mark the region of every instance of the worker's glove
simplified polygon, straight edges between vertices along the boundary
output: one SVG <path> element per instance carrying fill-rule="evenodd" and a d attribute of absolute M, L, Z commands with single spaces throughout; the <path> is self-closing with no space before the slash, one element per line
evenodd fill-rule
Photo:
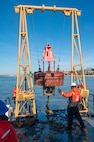
<path fill-rule="evenodd" d="M 60 91 L 62 90 L 58 88 L 58 92 L 63 96 L 64 96 L 64 92 L 62 91 Z"/>
<path fill-rule="evenodd" d="M 61 89 L 58 88 L 58 93 L 62 94 L 60 93 L 62 92 Z"/>

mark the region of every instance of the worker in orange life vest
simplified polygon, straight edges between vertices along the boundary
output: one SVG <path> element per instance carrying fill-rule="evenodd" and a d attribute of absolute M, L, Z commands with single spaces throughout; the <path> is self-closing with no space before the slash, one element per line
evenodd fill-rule
<path fill-rule="evenodd" d="M 84 130 L 85 130 L 86 126 L 85 126 L 83 121 L 79 112 L 78 105 L 81 100 L 81 96 L 78 87 L 77 89 L 76 84 L 74 81 L 71 85 L 71 91 L 69 92 L 64 92 L 59 89 L 58 90 L 59 93 L 63 96 L 69 98 L 69 102 L 67 110 L 68 110 L 68 125 L 67 129 L 70 130 L 72 129 L 72 126 L 74 115 L 75 117 L 79 122 L 81 126 L 81 129 Z"/>
<path fill-rule="evenodd" d="M 13 97 L 16 97 L 16 90 L 17 92 L 16 85 L 13 90 Z"/>
<path fill-rule="evenodd" d="M 0 142 L 18 142 L 18 138 L 17 137 L 16 132 L 13 126 L 8 120 L 8 118 L 5 114 L 8 110 L 8 109 L 4 103 L 4 102 L 0 100 Z"/>
<path fill-rule="evenodd" d="M 16 85 L 13 90 L 13 97 L 14 103 L 15 103 L 17 90 Z"/>

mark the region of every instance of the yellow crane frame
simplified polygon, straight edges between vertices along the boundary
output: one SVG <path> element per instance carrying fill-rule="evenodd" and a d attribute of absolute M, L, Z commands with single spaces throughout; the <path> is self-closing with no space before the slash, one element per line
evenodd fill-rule
<path fill-rule="evenodd" d="M 36 113 L 35 96 L 34 89 L 32 76 L 32 72 L 30 60 L 30 53 L 29 48 L 28 35 L 26 17 L 26 13 L 31 14 L 35 11 L 33 10 L 41 10 L 43 11 L 48 10 L 57 11 L 61 11 L 65 16 L 69 16 L 72 15 L 72 48 L 71 71 L 75 72 L 73 73 L 71 73 L 71 83 L 76 79 L 77 82 L 79 86 L 79 84 L 83 84 L 84 85 L 84 89 L 81 89 L 82 97 L 83 97 L 82 104 L 84 108 L 84 109 L 80 111 L 84 112 L 88 112 L 88 98 L 89 92 L 86 88 L 86 84 L 84 72 L 84 68 L 83 64 L 81 47 L 79 30 L 78 25 L 78 16 L 82 15 L 81 14 L 81 11 L 75 8 L 57 7 L 54 5 L 53 7 L 42 5 L 42 6 L 24 5 L 17 5 L 19 6 L 15 6 L 15 11 L 16 13 L 20 13 L 20 20 L 19 33 L 18 52 L 18 61 L 17 80 L 17 89 L 16 100 L 15 113 L 15 117 L 24 116 L 23 112 L 21 115 L 21 112 L 23 109 L 28 100 L 31 100 L 31 104 L 33 115 L 36 115 Z M 74 61 L 74 52 L 75 48 L 79 59 L 79 63 L 77 65 Z M 22 88 L 22 84 L 24 81 L 24 80 L 28 78 L 28 90 Z M 76 68 L 76 67 L 80 67 L 81 74 L 79 74 Z M 20 102 L 23 101 L 23 104 L 20 108 Z M 23 55 L 23 66 L 21 63 L 22 57 Z M 26 60 L 27 61 L 29 62 L 27 64 Z M 22 75 L 21 72 L 21 70 L 22 71 Z M 25 116 L 27 115 L 26 113 Z M 27 59 L 26 58 L 27 56 Z M 22 70 L 21 69 L 22 67 Z"/>

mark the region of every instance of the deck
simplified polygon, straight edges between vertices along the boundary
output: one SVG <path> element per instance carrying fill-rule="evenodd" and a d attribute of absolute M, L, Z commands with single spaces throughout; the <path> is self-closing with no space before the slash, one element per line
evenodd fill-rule
<path fill-rule="evenodd" d="M 34 127 L 26 127 L 26 126 L 22 128 L 16 128 L 16 129 L 18 136 L 20 142 L 39 142 L 94 142 L 94 120 L 93 116 L 91 117 L 87 117 L 87 115 L 82 116 L 83 119 L 86 126 L 87 127 L 85 131 L 82 131 L 78 122 L 74 118 L 73 127 L 74 129 L 70 131 L 66 130 L 67 122 L 67 115 L 66 110 L 48 110 L 50 111 L 42 112 L 38 112 L 38 117 L 36 123 L 32 126 Z"/>

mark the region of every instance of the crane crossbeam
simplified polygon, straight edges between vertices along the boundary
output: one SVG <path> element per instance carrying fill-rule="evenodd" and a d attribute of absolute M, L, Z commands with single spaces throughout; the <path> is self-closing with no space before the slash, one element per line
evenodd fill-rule
<path fill-rule="evenodd" d="M 77 16 L 80 16 L 81 14 L 81 10 L 75 9 L 77 8 L 72 8 L 60 7 L 56 7 L 56 5 L 52 6 L 47 6 L 43 5 L 41 6 L 27 5 L 17 5 L 19 6 L 15 6 L 15 12 L 18 13 L 19 13 L 21 8 L 24 8 L 25 9 L 27 13 L 32 14 L 34 10 L 40 10 L 44 11 L 47 10 L 51 10 L 55 12 L 55 11 L 59 11 L 63 12 L 66 16 L 70 16 L 72 12 L 72 11 L 76 12 Z"/>

